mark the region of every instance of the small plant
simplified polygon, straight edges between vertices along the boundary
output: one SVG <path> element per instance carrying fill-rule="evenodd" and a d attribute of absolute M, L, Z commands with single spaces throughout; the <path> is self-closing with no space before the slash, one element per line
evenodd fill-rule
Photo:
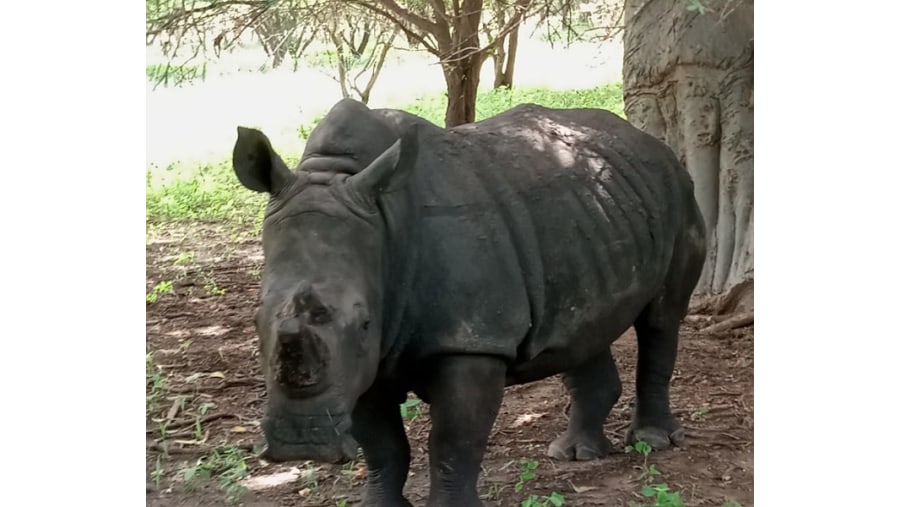
<path fill-rule="evenodd" d="M 152 288 L 151 292 L 147 294 L 146 298 L 147 302 L 153 303 L 157 301 L 160 295 L 174 292 L 173 291 L 173 283 L 170 281 L 161 281 Z"/>
<path fill-rule="evenodd" d="M 248 476 L 248 469 L 244 453 L 241 449 L 231 446 L 220 449 L 215 449 L 210 455 L 199 458 L 194 465 L 185 469 L 183 477 L 185 487 L 190 491 L 196 488 L 197 483 L 211 480 L 214 476 L 218 478 L 219 487 L 224 493 L 227 504 L 234 504 L 239 502 L 242 495 L 246 492 L 246 488 L 239 482 Z"/>
<path fill-rule="evenodd" d="M 555 491 L 548 496 L 543 496 L 531 495 L 521 503 L 521 507 L 548 507 L 550 506 L 559 507 L 565 504 L 565 496 Z"/>
<path fill-rule="evenodd" d="M 178 256 L 174 262 L 175 265 L 187 265 L 191 264 L 194 260 L 195 254 L 191 251 L 186 251 L 188 252 L 183 252 Z"/>
<path fill-rule="evenodd" d="M 708 407 L 703 407 L 693 412 L 690 417 L 692 421 L 697 421 L 699 420 L 710 411 Z"/>
<path fill-rule="evenodd" d="M 209 277 L 204 287 L 208 294 L 213 295 L 225 295 L 225 290 L 218 287 L 215 281 L 212 277 Z"/>
<path fill-rule="evenodd" d="M 345 499 L 339 500 L 341 501 L 336 502 L 336 507 L 347 507 L 347 500 Z"/>
<path fill-rule="evenodd" d="M 165 472 L 161 462 L 162 456 L 158 454 L 156 461 L 155 467 L 151 474 L 151 478 L 153 479 L 157 489 L 160 487 L 160 483 L 161 479 Z"/>
<path fill-rule="evenodd" d="M 680 492 L 675 492 L 669 491 L 668 485 L 664 483 L 660 484 L 646 485 L 642 487 L 642 494 L 646 497 L 653 498 L 654 502 L 653 507 L 685 507 L 685 505 L 680 498 Z"/>
<path fill-rule="evenodd" d="M 400 405 L 400 411 L 402 419 L 409 419 L 411 422 L 421 415 L 420 410 L 418 406 L 421 404 L 421 400 L 417 398 L 410 398 Z M 411 409 L 415 408 L 415 410 Z"/>
<path fill-rule="evenodd" d="M 548 496 L 540 496 L 533 494 L 529 496 L 521 502 L 521 507 L 548 507 L 552 505 L 556 507 L 560 507 L 564 504 L 565 500 L 564 496 L 557 492 L 553 492 Z M 520 470 L 519 479 L 514 488 L 515 492 L 520 492 L 524 487 L 525 483 L 536 478 L 535 472 L 539 465 L 537 461 L 526 460 L 520 463 Z"/>
<path fill-rule="evenodd" d="M 202 430 L 200 417 L 198 416 L 195 421 L 194 435 L 196 440 L 199 441 L 203 441 L 204 439 L 204 435 Z"/>
<path fill-rule="evenodd" d="M 532 480 L 536 477 L 535 471 L 538 466 L 538 462 L 534 461 L 524 461 L 520 463 L 520 470 L 519 479 L 514 488 L 515 492 L 519 492 L 523 489 L 525 482 Z"/>
<path fill-rule="evenodd" d="M 636 452 L 640 453 L 643 457 L 643 463 L 641 467 L 642 472 L 639 479 L 642 480 L 649 481 L 660 474 L 655 465 L 651 464 L 648 467 L 648 461 L 652 448 L 649 444 L 644 441 L 638 441 L 632 446 L 630 445 L 625 448 L 625 453 Z"/>
<path fill-rule="evenodd" d="M 731 500 L 725 503 L 723 507 L 743 507 L 742 504 L 736 501 Z"/>
<path fill-rule="evenodd" d="M 158 408 L 158 401 L 163 395 L 166 388 L 162 370 L 159 366 L 154 364 L 152 353 L 146 354 L 146 368 L 147 386 L 148 392 L 146 396 L 148 413 L 154 413 Z"/>
<path fill-rule="evenodd" d="M 662 474 L 653 463 L 648 465 L 649 456 L 652 451 L 652 447 L 644 441 L 638 441 L 632 446 L 626 446 L 625 453 L 638 452 L 643 456 L 643 462 L 639 479 L 644 482 L 641 492 L 643 496 L 654 499 L 653 507 L 686 507 L 680 498 L 680 492 L 674 491 L 670 491 L 668 485 L 664 483 L 654 483 L 654 479 Z"/>
<path fill-rule="evenodd" d="M 688 4 L 686 8 L 689 12 L 697 12 L 702 15 L 709 9 L 699 0 L 688 0 Z"/>

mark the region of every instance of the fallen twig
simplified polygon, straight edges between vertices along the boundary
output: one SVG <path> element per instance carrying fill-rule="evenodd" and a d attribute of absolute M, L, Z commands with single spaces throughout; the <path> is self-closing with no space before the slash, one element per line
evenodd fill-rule
<path fill-rule="evenodd" d="M 169 392 L 173 393 L 182 394 L 194 393 L 201 391 L 218 390 L 244 386 L 257 387 L 264 387 L 264 380 L 260 378 L 245 378 L 227 381 L 212 385 L 201 385 L 193 384 L 188 387 L 174 387 L 169 389 Z"/>
<path fill-rule="evenodd" d="M 171 425 L 166 425 L 165 433 L 168 435 L 171 434 L 177 434 L 180 430 L 189 428 L 198 424 L 198 419 L 194 418 L 192 419 L 182 419 L 177 421 L 173 421 Z M 235 414 L 225 413 L 218 413 L 216 414 L 212 414 L 199 418 L 199 423 L 201 427 L 206 424 L 215 420 L 232 418 L 235 419 L 242 419 L 241 417 Z M 157 432 L 161 432 L 159 427 L 147 429 L 145 433 L 149 434 Z"/>
<path fill-rule="evenodd" d="M 690 409 L 686 408 L 673 409 L 672 411 L 673 415 L 689 414 L 693 414 L 699 411 L 702 411 L 704 415 L 719 411 L 722 411 L 734 408 L 733 405 L 721 404 L 723 405 L 716 405 Z"/>
<path fill-rule="evenodd" d="M 735 315 L 721 322 L 709 326 L 700 330 L 701 333 L 708 334 L 716 333 L 733 329 L 744 327 L 753 324 L 754 320 L 754 316 L 753 312 L 748 312 Z"/>
<path fill-rule="evenodd" d="M 208 454 L 215 450 L 220 448 L 221 446 L 216 447 L 207 445 L 199 445 L 191 447 L 171 447 L 162 445 L 158 443 L 147 445 L 147 451 L 152 452 L 158 452 L 171 455 L 203 455 Z M 247 452 L 255 452 L 253 444 L 243 444 L 237 445 L 231 444 L 231 446 Z"/>

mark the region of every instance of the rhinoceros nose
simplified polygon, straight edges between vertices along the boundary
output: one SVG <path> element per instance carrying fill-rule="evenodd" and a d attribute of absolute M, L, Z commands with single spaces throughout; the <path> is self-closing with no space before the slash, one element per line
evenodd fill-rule
<path fill-rule="evenodd" d="M 301 331 L 301 323 L 299 317 L 292 317 L 281 320 L 278 324 L 277 333 L 280 341 L 283 342 L 291 339 L 299 335 Z"/>
<path fill-rule="evenodd" d="M 327 344 L 317 333 L 302 321 L 300 316 L 281 319 L 277 326 L 277 342 L 275 364 L 277 381 L 286 391 L 289 395 L 303 392 L 322 384 L 327 379 L 331 354 Z"/>
<path fill-rule="evenodd" d="M 310 283 L 306 281 L 301 281 L 294 294 L 293 302 L 298 311 L 307 310 L 312 307 L 321 304 Z"/>

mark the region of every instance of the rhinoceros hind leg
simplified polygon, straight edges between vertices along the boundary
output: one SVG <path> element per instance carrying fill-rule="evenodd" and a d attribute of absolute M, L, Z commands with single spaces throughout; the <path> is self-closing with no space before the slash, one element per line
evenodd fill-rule
<path fill-rule="evenodd" d="M 676 360 L 680 326 L 683 318 L 687 312 L 691 296 L 699 280 L 705 256 L 704 232 L 702 218 L 696 204 L 691 204 L 688 210 L 686 227 L 676 242 L 675 251 L 663 289 L 643 310 L 634 323 L 638 346 L 638 356 L 636 382 L 636 404 L 633 422 L 625 441 L 631 444 L 643 440 L 657 450 L 667 449 L 670 444 L 681 445 L 685 439 L 684 431 L 671 412 L 669 393 L 670 384 Z"/>
<path fill-rule="evenodd" d="M 681 307 L 670 303 L 669 295 L 664 295 L 650 303 L 636 320 L 634 325 L 637 336 L 638 348 L 638 356 L 636 382 L 636 404 L 633 422 L 626 438 L 626 443 L 633 444 L 640 440 L 647 443 L 655 450 L 667 449 L 671 444 L 680 445 L 684 440 L 684 432 L 671 413 L 669 389 L 676 359 L 679 327 L 683 311 Z"/>
<path fill-rule="evenodd" d="M 585 362 L 562 376 L 571 400 L 568 429 L 550 444 L 547 454 L 554 459 L 568 461 L 574 460 L 583 461 L 606 457 L 611 449 L 611 443 L 605 435 L 603 429 L 605 421 L 621 394 L 622 388 L 617 368 L 610 349 Z"/>

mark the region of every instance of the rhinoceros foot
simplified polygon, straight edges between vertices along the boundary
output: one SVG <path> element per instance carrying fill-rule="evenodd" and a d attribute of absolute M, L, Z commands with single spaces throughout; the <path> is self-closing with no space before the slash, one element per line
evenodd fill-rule
<path fill-rule="evenodd" d="M 601 432 L 595 435 L 590 435 L 583 432 L 574 433 L 567 430 L 550 444 L 547 454 L 552 458 L 563 461 L 587 461 L 606 457 L 611 450 L 612 446 L 608 438 Z"/>
<path fill-rule="evenodd" d="M 642 426 L 633 425 L 629 431 L 626 440 L 627 444 L 632 445 L 640 441 L 645 442 L 650 445 L 653 450 L 663 450 L 667 449 L 672 445 L 679 446 L 683 444 L 685 440 L 685 432 L 678 423 L 673 420 L 663 426 L 646 425 Z"/>

